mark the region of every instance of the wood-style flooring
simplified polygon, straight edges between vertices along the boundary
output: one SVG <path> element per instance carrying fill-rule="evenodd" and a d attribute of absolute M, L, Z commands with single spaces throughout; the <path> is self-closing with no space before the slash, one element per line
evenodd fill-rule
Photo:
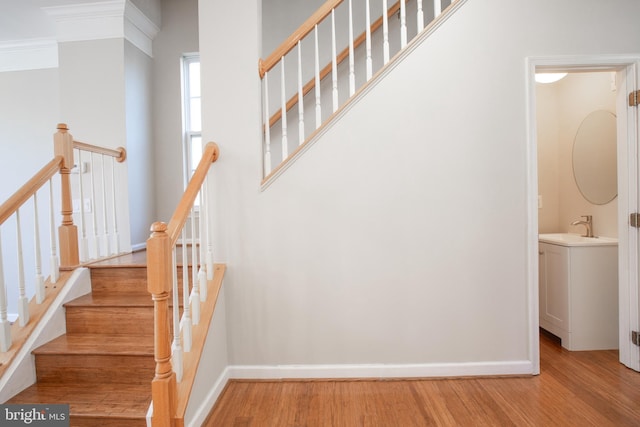
<path fill-rule="evenodd" d="M 406 427 L 417 426 L 640 426 L 640 375 L 618 363 L 618 351 L 570 352 L 562 348 L 557 341 L 545 334 L 541 334 L 541 375 L 532 377 L 485 378 L 417 380 L 307 381 L 230 381 L 204 425 L 208 427 L 276 427 L 353 426 Z"/>

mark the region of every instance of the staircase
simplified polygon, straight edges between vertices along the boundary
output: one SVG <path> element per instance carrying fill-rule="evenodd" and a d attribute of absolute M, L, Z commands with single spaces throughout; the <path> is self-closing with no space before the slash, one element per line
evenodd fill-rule
<path fill-rule="evenodd" d="M 263 189 L 309 147 L 322 132 L 322 128 L 332 122 L 372 84 L 391 69 L 392 65 L 408 54 L 410 45 L 415 45 L 429 36 L 464 4 L 467 0 L 435 0 L 431 2 L 402 0 L 364 1 L 327 0 L 287 38 L 265 58 L 258 61 L 258 70 L 262 83 L 263 121 Z M 347 46 L 339 45 L 348 38 Z M 335 23 L 345 21 L 346 26 Z"/>
<path fill-rule="evenodd" d="M 126 159 L 125 149 L 111 150 L 73 140 L 65 124 L 60 124 L 54 138 L 54 157 L 0 207 L 0 225 L 9 218 L 15 217 L 19 272 L 19 321 L 13 325 L 8 321 L 1 246 L 0 251 L 0 355 L 2 368 L 21 362 L 17 357 L 45 311 L 52 307 L 56 293 L 45 287 L 42 269 L 36 195 L 55 174 L 60 173 L 62 219 L 55 239 L 53 184 L 49 187 L 51 244 L 51 283 L 57 283 L 60 268 L 70 272 L 79 266 L 89 267 L 91 277 L 91 293 L 64 304 L 67 333 L 32 351 L 35 363 L 36 383 L 3 403 L 14 404 L 69 404 L 71 426 L 146 426 L 148 413 L 155 425 L 184 425 L 187 404 L 191 401 L 206 403 L 207 395 L 191 393 L 225 271 L 224 265 L 213 264 L 207 214 L 207 196 L 202 191 L 211 165 L 218 158 L 219 150 L 215 143 L 209 141 L 204 147 L 201 159 L 169 224 L 158 222 L 152 225 L 152 234 L 147 243 L 148 252 L 120 255 L 119 244 L 109 245 L 113 237 L 119 242 L 116 227 L 110 237 L 105 224 L 104 234 L 100 237 L 95 226 L 93 238 L 89 238 L 80 211 L 82 236 L 73 221 L 71 165 L 75 164 L 74 149 L 115 157 L 112 163 Z M 21 228 L 19 218 L 20 208 L 31 199 L 34 207 L 34 226 L 36 292 L 30 303 L 26 293 Z M 176 250 L 179 238 L 197 243 L 181 244 L 180 255 Z M 114 249 L 105 253 L 99 250 L 98 242 L 106 242 L 105 247 Z M 197 217 L 194 202 L 199 195 L 202 204 Z M 114 200 L 112 221 L 117 224 L 116 207 Z M 107 213 L 103 212 L 103 220 L 108 221 Z M 191 229 L 189 233 L 185 228 L 187 221 Z M 149 411 L 153 397 L 153 414 Z M 99 254 L 106 258 L 95 260 Z"/>
<path fill-rule="evenodd" d="M 65 304 L 67 333 L 38 348 L 34 352 L 36 366 L 37 382 L 7 402 L 14 404 L 25 403 L 70 404 L 71 426 L 146 426 L 145 418 L 151 399 L 151 382 L 154 376 L 153 302 L 147 290 L 146 253 L 142 252 L 124 256 L 90 265 L 92 292 Z"/>

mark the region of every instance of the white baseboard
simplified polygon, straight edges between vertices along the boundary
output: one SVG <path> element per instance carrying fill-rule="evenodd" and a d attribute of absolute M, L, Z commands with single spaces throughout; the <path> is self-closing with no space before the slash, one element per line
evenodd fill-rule
<path fill-rule="evenodd" d="M 228 366 L 230 379 L 313 379 L 336 378 L 429 378 L 456 377 L 485 376 L 533 375 L 533 362 L 525 360 L 520 361 L 490 362 L 414 364 L 373 364 L 351 365 L 292 365 L 270 366 Z"/>
<path fill-rule="evenodd" d="M 190 427 L 198 427 L 202 425 L 220 396 L 230 378 L 229 374 L 230 370 L 229 366 L 225 369 L 217 380 L 205 399 L 196 412 L 192 420 L 184 420 L 189 423 L 187 425 Z"/>

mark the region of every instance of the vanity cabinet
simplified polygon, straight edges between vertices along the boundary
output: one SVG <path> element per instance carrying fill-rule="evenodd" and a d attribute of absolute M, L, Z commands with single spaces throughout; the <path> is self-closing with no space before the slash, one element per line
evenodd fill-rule
<path fill-rule="evenodd" d="M 618 289 L 617 244 L 585 245 L 571 246 L 567 244 L 556 244 L 539 240 L 539 321 L 542 328 L 561 338 L 562 346 L 570 350 L 618 349 Z"/>

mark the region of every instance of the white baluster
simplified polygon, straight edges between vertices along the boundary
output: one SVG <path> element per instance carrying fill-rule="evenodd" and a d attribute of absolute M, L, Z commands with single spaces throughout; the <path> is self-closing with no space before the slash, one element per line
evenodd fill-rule
<path fill-rule="evenodd" d="M 24 266 L 22 244 L 22 237 L 20 219 L 20 213 L 18 209 L 16 212 L 16 231 L 17 249 L 18 271 L 18 279 L 19 291 L 18 306 L 19 322 L 20 326 L 25 326 L 29 321 L 28 299 L 26 295 L 24 271 Z"/>
<path fill-rule="evenodd" d="M 267 176 L 271 171 L 271 147 L 270 128 L 269 105 L 268 77 L 268 72 L 265 72 L 264 77 L 264 121 L 265 143 L 264 166 L 264 175 Z"/>
<path fill-rule="evenodd" d="M 7 310 L 7 296 L 4 279 L 2 250 L 1 237 L 0 240 L 0 352 L 6 352 L 11 346 L 11 325 L 8 319 Z"/>
<path fill-rule="evenodd" d="M 102 196 L 102 202 L 103 232 L 101 237 L 102 245 L 101 243 L 102 250 L 102 254 L 107 257 L 110 253 L 110 250 L 108 226 L 106 192 L 107 192 L 106 181 L 105 175 L 106 175 L 104 158 L 106 157 L 103 153 L 101 156 L 101 174 Z"/>
<path fill-rule="evenodd" d="M 442 11 L 442 7 L 441 0 L 434 0 L 434 18 L 440 15 Z"/>
<path fill-rule="evenodd" d="M 212 228 L 210 225 L 210 220 L 208 215 L 205 219 L 205 233 L 207 246 L 206 261 L 206 267 L 207 279 L 208 281 L 213 280 L 214 274 L 213 251 L 213 247 Z M 209 177 L 207 174 L 204 184 L 206 198 L 208 201 Z"/>
<path fill-rule="evenodd" d="M 318 32 L 318 27 L 316 24 L 314 33 L 315 35 L 315 100 L 316 126 L 316 130 L 320 127 L 322 123 L 321 100 L 320 75 L 319 53 Z"/>
<path fill-rule="evenodd" d="M 388 63 L 390 58 L 389 47 L 389 36 L 388 15 L 388 11 L 387 0 L 383 0 L 383 54 L 384 64 Z"/>
<path fill-rule="evenodd" d="M 50 260 L 50 283 L 56 283 L 59 277 L 59 259 L 57 253 L 56 235 L 55 230 L 56 229 L 55 224 L 53 185 L 52 179 L 49 180 L 50 205 L 49 209 L 50 231 L 50 245 L 51 249 Z"/>
<path fill-rule="evenodd" d="M 407 44 L 407 36 L 406 15 L 406 11 L 405 0 L 400 0 L 400 10 L 401 32 L 401 48 L 404 48 Z"/>
<path fill-rule="evenodd" d="M 195 208 L 192 206 L 190 224 L 191 222 L 191 249 L 192 281 L 192 291 L 189 300 L 191 305 L 192 317 L 192 325 L 199 325 L 200 315 L 200 299 L 198 275 L 198 255 L 195 238 L 196 234 L 195 219 L 196 219 Z"/>
<path fill-rule="evenodd" d="M 349 93 L 351 97 L 355 92 L 355 68 L 354 47 L 353 24 L 352 0 L 349 0 Z"/>
<path fill-rule="evenodd" d="M 176 381 L 180 382 L 183 375 L 183 352 L 180 339 L 179 299 L 176 251 L 175 245 L 172 249 L 172 267 L 173 272 L 172 295 L 173 304 L 172 308 L 173 318 L 173 331 L 172 354 L 172 368 L 176 375 Z"/>
<path fill-rule="evenodd" d="M 206 261 L 206 231 L 205 220 L 208 211 L 206 193 L 205 189 L 206 179 L 200 191 L 200 198 L 201 202 L 199 219 L 198 236 L 198 242 L 200 265 L 199 264 L 198 278 L 200 293 L 200 299 L 202 303 L 207 300 L 208 286 L 206 268 L 207 270 Z"/>
<path fill-rule="evenodd" d="M 338 81 L 337 58 L 336 39 L 335 16 L 335 9 L 332 9 L 331 13 L 332 33 L 332 86 L 333 108 L 334 113 L 338 108 Z"/>
<path fill-rule="evenodd" d="M 111 162 L 112 184 L 111 188 L 112 200 L 112 206 L 113 228 L 113 244 L 114 254 L 119 254 L 119 244 L 118 223 L 117 219 L 116 196 L 116 184 L 115 165 L 114 167 L 115 161 L 113 157 L 111 157 Z"/>
<path fill-rule="evenodd" d="M 424 20 L 423 5 L 423 1 L 421 0 L 417 0 L 417 29 L 418 33 L 422 31 L 424 28 Z"/>
<path fill-rule="evenodd" d="M 181 329 L 183 336 L 183 347 L 185 352 L 190 352 L 192 341 L 192 325 L 190 308 L 189 303 L 189 286 L 188 263 L 188 253 L 186 247 L 187 240 L 186 237 L 186 232 L 183 228 L 182 235 L 182 271 L 183 285 L 182 289 L 183 293 L 183 314 L 181 324 Z"/>
<path fill-rule="evenodd" d="M 298 96 L 299 136 L 299 146 L 303 143 L 305 138 L 304 121 L 304 103 L 303 99 L 302 68 L 302 62 L 301 43 L 302 42 L 298 41 Z"/>
<path fill-rule="evenodd" d="M 285 85 L 285 59 L 282 55 L 281 62 L 281 107 L 282 115 L 281 113 L 282 139 L 282 161 L 284 161 L 288 156 L 287 124 L 286 96 Z"/>
<path fill-rule="evenodd" d="M 36 301 L 39 305 L 44 301 L 45 295 L 44 278 L 42 274 L 41 248 L 38 213 L 37 193 L 34 193 L 33 199 L 34 215 L 34 235 L 35 257 L 35 287 Z"/>
<path fill-rule="evenodd" d="M 80 196 L 78 201 L 79 205 L 79 210 L 80 214 L 79 217 L 81 233 L 80 244 L 80 261 L 85 261 L 89 259 L 88 252 L 88 243 L 86 233 L 85 217 L 84 202 L 84 190 L 82 172 L 82 151 L 78 149 L 78 163 L 76 167 L 78 175 Z"/>
<path fill-rule="evenodd" d="M 366 80 L 368 81 L 372 76 L 372 62 L 371 41 L 371 37 L 370 8 L 370 4 L 369 0 L 367 0 L 365 5 L 366 9 Z"/>
<path fill-rule="evenodd" d="M 92 208 L 91 210 L 92 226 L 93 235 L 91 241 L 91 245 L 90 258 L 99 258 L 100 255 L 98 243 L 98 235 L 95 196 L 95 183 L 94 170 L 93 153 L 89 152 L 89 169 L 91 189 L 90 194 L 90 201 Z"/>

